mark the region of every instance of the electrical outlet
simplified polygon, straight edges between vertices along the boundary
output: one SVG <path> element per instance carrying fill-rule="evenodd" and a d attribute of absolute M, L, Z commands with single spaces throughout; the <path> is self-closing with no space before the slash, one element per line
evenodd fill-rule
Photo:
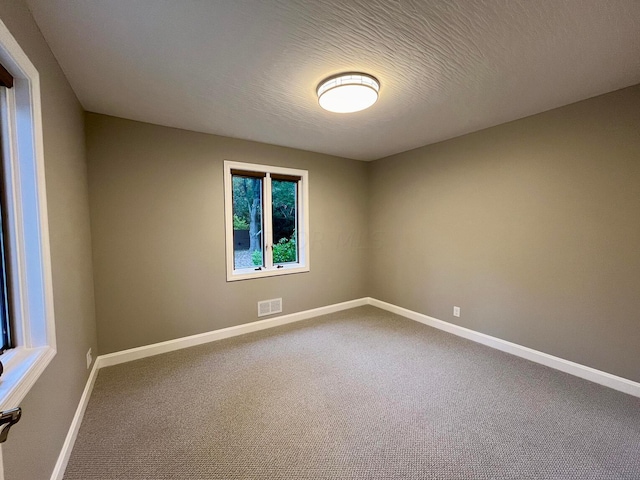
<path fill-rule="evenodd" d="M 460 317 L 460 307 L 454 306 L 453 309 L 453 316 L 456 317 Z"/>
<path fill-rule="evenodd" d="M 92 349 L 90 348 L 87 353 L 86 355 L 87 369 L 89 369 L 91 365 L 93 360 L 92 357 Z"/>

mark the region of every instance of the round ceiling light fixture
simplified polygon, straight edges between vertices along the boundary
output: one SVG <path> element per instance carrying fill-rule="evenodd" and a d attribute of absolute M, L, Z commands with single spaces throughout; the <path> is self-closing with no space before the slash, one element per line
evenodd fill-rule
<path fill-rule="evenodd" d="M 320 106 L 324 109 L 332 112 L 341 113 L 350 113 L 360 111 L 370 107 L 377 101 L 380 85 L 377 79 L 370 75 L 362 73 L 343 73 L 327 78 L 320 83 L 317 88 L 317 93 Z"/>

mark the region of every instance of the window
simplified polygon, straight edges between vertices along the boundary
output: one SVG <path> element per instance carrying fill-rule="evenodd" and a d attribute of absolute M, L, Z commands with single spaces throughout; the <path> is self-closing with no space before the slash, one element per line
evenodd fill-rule
<path fill-rule="evenodd" d="M 11 330 L 11 306 L 8 287 L 9 271 L 9 267 L 8 263 L 9 253 L 8 248 L 9 244 L 6 206 L 7 202 L 5 195 L 5 181 L 3 168 L 0 168 L 0 353 L 12 347 Z M 0 63 L 0 96 L 7 96 L 5 90 L 13 87 L 13 76 Z M 0 118 L 0 152 L 3 152 L 2 146 L 7 140 L 2 138 L 3 125 L 2 118 Z"/>
<path fill-rule="evenodd" d="M 226 243 L 227 247 L 227 281 L 305 272 L 309 271 L 308 212 L 308 171 L 228 161 L 224 162 Z"/>
<path fill-rule="evenodd" d="M 0 298 L 4 324 L 4 347 L 11 347 L 0 355 L 5 370 L 0 383 L 0 409 L 14 408 L 21 401 L 55 355 L 55 331 L 51 274 L 41 121 L 39 74 L 3 23 L 0 20 L 0 63 L 3 67 L 0 91 L 1 187 L 1 206 L 2 248 L 0 252 L 2 258 L 0 282 Z"/>

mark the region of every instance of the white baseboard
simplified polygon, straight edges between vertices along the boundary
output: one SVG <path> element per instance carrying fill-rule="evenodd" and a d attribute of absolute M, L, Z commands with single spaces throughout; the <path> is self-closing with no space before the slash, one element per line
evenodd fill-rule
<path fill-rule="evenodd" d="M 97 360 L 100 368 L 119 364 L 151 356 L 215 341 L 262 330 L 344 310 L 368 304 L 368 298 L 362 298 L 332 305 L 257 321 L 185 337 L 99 356 Z"/>
<path fill-rule="evenodd" d="M 57 461 L 51 476 L 51 480 L 62 480 L 67 465 L 87 406 L 97 377 L 97 373 L 100 367 L 96 359 L 93 366 L 86 384 L 63 445 Z"/>
<path fill-rule="evenodd" d="M 570 374 L 640 398 L 640 383 L 639 383 L 545 353 L 488 335 L 443 321 L 426 315 L 369 297 L 368 304 L 427 325 L 490 347 Z"/>
<path fill-rule="evenodd" d="M 104 355 L 97 357 L 81 398 L 50 480 L 62 480 L 76 438 L 97 376 L 98 369 L 198 345 L 279 326 L 365 305 L 370 305 L 473 341 L 579 377 L 640 398 L 640 383 L 639 383 L 516 344 L 443 321 L 429 316 L 369 297 L 350 301 L 226 328 Z"/>

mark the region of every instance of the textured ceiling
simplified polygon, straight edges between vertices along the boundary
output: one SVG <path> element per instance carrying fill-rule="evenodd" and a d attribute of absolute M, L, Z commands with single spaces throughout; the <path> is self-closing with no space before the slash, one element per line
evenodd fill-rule
<path fill-rule="evenodd" d="M 298 148 L 364 160 L 375 159 L 513 120 L 640 82 L 640 1 L 636 0 L 421 0 L 26 0 L 85 110 L 153 123 Z M 343 71 L 365 71 L 381 80 L 380 100 L 370 110 L 345 115 L 324 112 L 318 105 L 314 89 L 324 77 Z"/>

